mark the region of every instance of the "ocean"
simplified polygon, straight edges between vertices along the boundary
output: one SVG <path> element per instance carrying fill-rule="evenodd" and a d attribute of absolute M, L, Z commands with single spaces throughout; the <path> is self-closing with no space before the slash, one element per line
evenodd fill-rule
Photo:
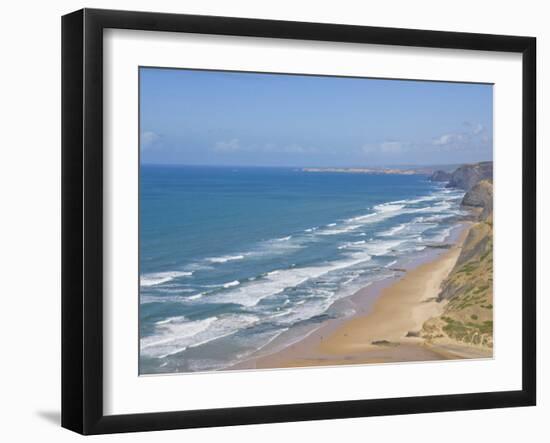
<path fill-rule="evenodd" d="M 353 315 L 349 310 L 338 310 L 336 302 L 375 282 L 398 275 L 400 263 L 429 248 L 447 242 L 461 215 L 460 202 L 464 193 L 429 181 L 425 175 L 384 175 L 306 172 L 295 168 L 213 167 L 142 165 L 140 171 L 139 245 L 140 289 L 140 374 L 153 374 L 221 370 L 244 360 L 281 337 L 295 337 L 315 329 L 328 319 Z"/>

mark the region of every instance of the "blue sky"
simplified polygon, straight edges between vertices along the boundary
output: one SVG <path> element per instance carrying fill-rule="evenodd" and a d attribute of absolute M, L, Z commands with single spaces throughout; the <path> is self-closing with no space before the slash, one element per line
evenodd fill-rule
<path fill-rule="evenodd" d="M 488 85 L 436 82 L 267 74 L 149 68 L 140 68 L 140 145 L 141 163 L 205 165 L 277 166 L 372 166 L 450 164 L 492 160 L 492 116 L 493 88 Z"/>

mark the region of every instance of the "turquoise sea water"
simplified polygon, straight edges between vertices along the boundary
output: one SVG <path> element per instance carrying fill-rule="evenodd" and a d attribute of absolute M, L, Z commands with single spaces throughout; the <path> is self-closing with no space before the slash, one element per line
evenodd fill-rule
<path fill-rule="evenodd" d="M 460 214 L 461 191 L 447 189 L 421 175 L 376 175 L 333 173 L 310 173 L 290 168 L 201 167 L 141 165 L 140 177 L 140 373 L 145 374 L 216 370 L 241 361 L 286 332 L 309 326 L 314 327 L 330 317 L 350 314 L 333 310 L 334 302 L 375 281 L 396 275 L 395 263 L 432 245 L 445 243 Z"/>

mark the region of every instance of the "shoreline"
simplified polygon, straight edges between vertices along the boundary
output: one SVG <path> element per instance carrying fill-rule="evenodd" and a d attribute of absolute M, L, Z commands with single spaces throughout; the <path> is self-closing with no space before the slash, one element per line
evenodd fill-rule
<path fill-rule="evenodd" d="M 283 346 L 275 342 L 247 359 L 223 370 L 267 369 L 378 363 L 420 361 L 492 357 L 485 350 L 455 343 L 430 345 L 417 335 L 425 321 L 441 314 L 446 303 L 437 301 L 441 284 L 454 267 L 472 223 L 466 222 L 459 226 L 458 237 L 450 247 L 407 269 L 401 276 L 376 282 L 337 302 L 354 308 L 355 314 L 347 318 L 329 319 L 305 336 Z"/>

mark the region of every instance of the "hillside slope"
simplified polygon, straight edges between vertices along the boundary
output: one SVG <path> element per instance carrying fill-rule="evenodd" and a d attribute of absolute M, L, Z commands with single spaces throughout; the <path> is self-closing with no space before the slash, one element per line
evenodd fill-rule
<path fill-rule="evenodd" d="M 470 229 L 459 257 L 453 269 L 442 285 L 438 300 L 445 305 L 442 315 L 431 319 L 424 323 L 421 335 L 430 344 L 461 344 L 489 349 L 493 347 L 493 219 L 492 204 L 493 194 L 491 181 L 483 180 L 478 183 L 465 195 L 462 204 L 477 213 L 478 220 Z"/>

